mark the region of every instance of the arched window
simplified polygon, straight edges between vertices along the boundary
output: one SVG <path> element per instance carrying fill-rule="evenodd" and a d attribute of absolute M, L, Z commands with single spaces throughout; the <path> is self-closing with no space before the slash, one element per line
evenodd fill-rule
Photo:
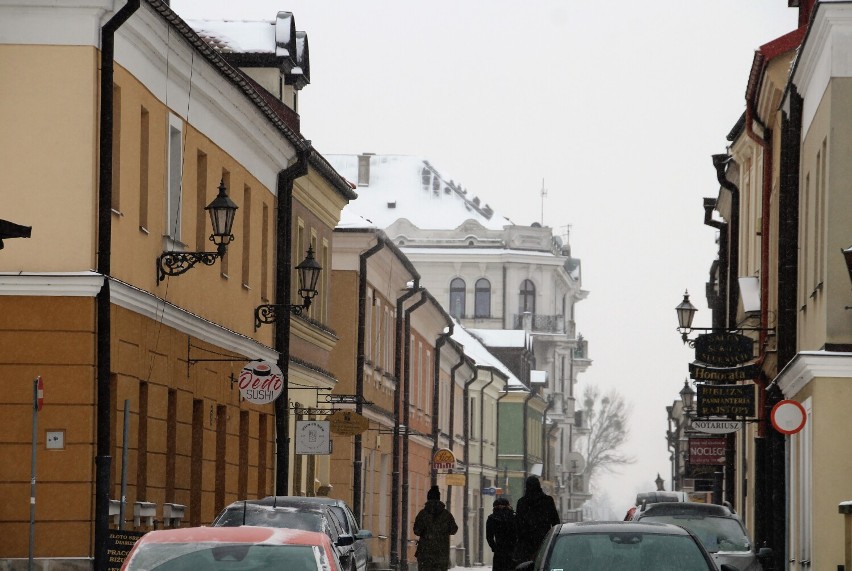
<path fill-rule="evenodd" d="M 523 313 L 528 312 L 534 315 L 535 313 L 535 286 L 532 281 L 527 279 L 522 282 L 519 294 L 519 313 Z"/>
<path fill-rule="evenodd" d="M 459 278 L 454 278 L 450 284 L 450 312 L 453 317 L 460 319 L 464 317 L 465 313 L 465 283 L 463 279 Z"/>
<path fill-rule="evenodd" d="M 475 300 L 474 317 L 479 318 L 487 318 L 491 316 L 490 312 L 491 296 L 491 288 L 489 280 L 481 278 L 475 283 Z"/>

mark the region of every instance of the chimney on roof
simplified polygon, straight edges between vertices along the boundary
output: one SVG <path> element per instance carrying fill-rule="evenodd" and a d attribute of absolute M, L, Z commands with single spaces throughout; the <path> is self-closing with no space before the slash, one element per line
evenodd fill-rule
<path fill-rule="evenodd" d="M 369 186 L 370 180 L 370 164 L 371 156 L 375 153 L 364 153 L 358 156 L 358 178 L 357 183 L 359 187 L 365 186 Z"/>

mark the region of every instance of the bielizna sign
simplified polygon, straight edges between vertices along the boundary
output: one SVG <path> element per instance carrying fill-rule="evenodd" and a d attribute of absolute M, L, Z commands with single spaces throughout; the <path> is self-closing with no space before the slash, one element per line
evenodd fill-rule
<path fill-rule="evenodd" d="M 273 402 L 281 393 L 283 389 L 283 376 L 279 367 L 275 364 L 260 360 L 250 361 L 241 371 L 238 383 L 241 396 L 246 400 L 258 404 L 267 404 Z"/>

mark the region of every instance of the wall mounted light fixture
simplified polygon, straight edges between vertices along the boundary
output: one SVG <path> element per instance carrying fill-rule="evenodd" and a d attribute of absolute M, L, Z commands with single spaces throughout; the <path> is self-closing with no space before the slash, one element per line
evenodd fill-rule
<path fill-rule="evenodd" d="M 224 257 L 229 243 L 233 241 L 234 237 L 231 233 L 236 211 L 238 207 L 228 196 L 223 179 L 218 188 L 220 194 L 204 209 L 209 212 L 213 230 L 213 232 L 209 238 L 217 247 L 216 252 L 198 252 L 164 251 L 157 259 L 157 283 L 163 281 L 166 276 L 175 276 L 183 274 L 199 263 L 209 266 L 214 265 L 217 259 Z"/>
<path fill-rule="evenodd" d="M 282 308 L 286 308 L 295 315 L 301 315 L 303 311 L 309 308 L 313 299 L 318 293 L 317 284 L 322 267 L 315 259 L 313 249 L 309 246 L 305 258 L 296 268 L 298 274 L 299 284 L 298 292 L 303 300 L 302 304 L 264 304 L 255 308 L 255 328 L 259 328 L 263 324 L 275 323 L 277 316 L 277 311 Z"/>
<path fill-rule="evenodd" d="M 685 291 L 683 299 L 675 308 L 678 320 L 678 325 L 677 329 L 681 336 L 684 344 L 694 345 L 695 340 L 687 338 L 690 332 L 695 331 L 720 332 L 759 331 L 775 332 L 775 327 L 768 328 L 737 326 L 723 329 L 717 328 L 709 328 L 693 327 L 692 325 L 695 314 L 698 310 L 690 301 L 688 291 Z"/>

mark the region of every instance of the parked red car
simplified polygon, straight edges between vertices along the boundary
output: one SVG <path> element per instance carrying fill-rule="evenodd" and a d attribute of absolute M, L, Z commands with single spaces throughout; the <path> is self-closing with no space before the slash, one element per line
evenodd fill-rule
<path fill-rule="evenodd" d="M 234 527 L 206 527 L 182 528 L 149 532 L 138 540 L 128 555 L 122 567 L 121 571 L 182 571 L 197 570 L 214 571 L 218 570 L 247 571 L 274 569 L 285 569 L 289 571 L 341 571 L 341 566 L 329 537 L 325 533 L 290 529 L 247 526 Z"/>

